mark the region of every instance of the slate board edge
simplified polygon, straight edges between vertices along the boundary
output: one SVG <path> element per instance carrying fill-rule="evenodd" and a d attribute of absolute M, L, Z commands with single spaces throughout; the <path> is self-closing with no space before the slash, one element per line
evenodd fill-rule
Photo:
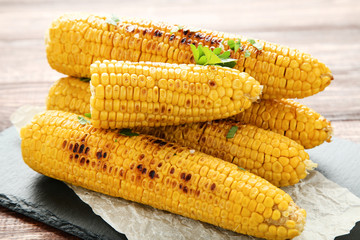
<path fill-rule="evenodd" d="M 14 196 L 5 196 L 4 194 L 0 194 L 0 205 L 11 210 L 41 222 L 45 224 L 83 239 L 99 239 L 99 237 L 102 239 L 107 239 L 107 237 L 102 235 L 96 235 L 92 233 L 87 231 L 83 228 L 62 220 L 50 211 L 39 208 L 38 207 L 27 202 L 17 198 Z M 44 214 L 32 214 L 34 211 L 31 210 L 35 208 L 39 209 L 36 211 L 40 211 Z M 25 210 L 24 208 L 19 207 L 17 202 L 22 202 L 20 203 L 29 207 Z M 49 218 L 48 216 L 52 216 Z"/>

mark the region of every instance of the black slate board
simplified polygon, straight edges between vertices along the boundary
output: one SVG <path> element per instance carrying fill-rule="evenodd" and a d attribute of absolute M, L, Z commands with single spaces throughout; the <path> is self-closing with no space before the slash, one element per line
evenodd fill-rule
<path fill-rule="evenodd" d="M 117 232 L 98 216 L 92 212 L 91 208 L 79 199 L 75 193 L 62 182 L 41 175 L 33 171 L 23 163 L 20 146 L 20 139 L 14 127 L 11 127 L 0 133 L 0 205 L 30 217 L 54 227 L 84 239 L 126 239 L 126 236 Z M 354 194 L 360 197 L 360 159 L 360 145 L 354 143 L 346 140 L 334 139 L 332 143 L 328 144 L 326 143 L 308 151 L 312 160 L 319 164 L 318 170 L 328 178 L 342 186 L 346 187 L 351 190 Z M 352 230 L 350 234 L 337 237 L 336 240 L 360 240 L 360 221 Z"/>

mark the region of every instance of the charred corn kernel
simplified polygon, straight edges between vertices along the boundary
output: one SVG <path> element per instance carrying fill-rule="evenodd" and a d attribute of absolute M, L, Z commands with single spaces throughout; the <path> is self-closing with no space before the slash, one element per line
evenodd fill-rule
<path fill-rule="evenodd" d="M 114 130 L 95 129 L 91 124 L 81 124 L 78 119 L 78 115 L 60 111 L 47 111 L 34 117 L 31 123 L 21 129 L 22 146 L 22 153 L 25 163 L 38 172 L 48 176 L 54 178 L 95 191 L 148 205 L 238 232 L 255 236 L 261 238 L 267 238 L 267 228 L 272 233 L 271 238 L 286 239 L 300 234 L 304 227 L 306 211 L 297 206 L 288 194 L 261 178 L 249 172 L 240 170 L 234 165 L 197 151 L 191 155 L 190 149 L 161 139 L 146 135 L 127 137 Z M 288 201 L 288 206 L 283 212 L 276 203 L 271 207 L 275 209 L 270 216 L 255 211 L 257 203 L 253 198 L 247 206 L 242 203 L 243 199 L 247 199 L 249 194 L 261 191 L 269 192 L 271 196 L 283 195 L 283 201 Z M 208 169 L 199 181 L 193 181 L 203 167 Z M 34 129 L 48 139 L 43 142 L 35 134 Z M 229 199 L 229 192 L 233 192 L 236 196 Z M 234 206 L 233 213 L 226 209 L 230 206 Z M 224 186 L 225 181 L 230 181 L 229 187 Z M 54 149 L 63 154 L 52 154 Z M 240 186 L 251 186 L 246 191 Z M 50 128 L 54 128 L 54 131 L 46 131 Z M 33 148 L 37 143 L 40 148 Z M 290 215 L 285 217 L 285 211 Z"/>
<path fill-rule="evenodd" d="M 275 132 L 288 137 L 303 145 L 307 149 L 312 148 L 321 144 L 325 141 L 330 142 L 331 141 L 332 131 L 331 123 L 318 113 L 304 105 L 289 99 L 276 99 L 272 100 L 263 100 L 257 103 L 253 103 L 250 108 L 232 118 L 235 120 L 247 124 L 252 124 L 264 129 L 268 129 Z"/>
<path fill-rule="evenodd" d="M 244 125 L 234 121 L 228 119 L 224 120 L 217 120 L 210 123 L 196 123 L 177 126 L 171 126 L 155 128 L 141 127 L 136 130 L 165 139 L 169 141 L 178 143 L 181 145 L 193 148 L 197 150 L 233 163 L 259 176 L 264 178 L 276 186 L 285 186 L 294 184 L 307 175 L 307 171 L 314 166 L 309 157 L 302 146 L 294 141 L 282 135 L 250 125 Z M 238 127 L 237 131 L 233 138 L 226 137 L 232 126 Z M 259 194 L 254 189 L 249 196 L 255 199 Z M 287 152 L 283 152 L 279 149 L 290 149 L 291 155 Z"/>
<path fill-rule="evenodd" d="M 134 61 L 157 61 L 173 63 L 194 63 L 190 44 L 199 44 L 210 47 L 217 47 L 224 46 L 224 51 L 229 50 L 228 41 L 241 39 L 241 44 L 244 49 L 235 53 L 231 49 L 231 57 L 238 59 L 235 69 L 246 72 L 260 81 L 264 88 L 263 98 L 269 99 L 276 98 L 301 98 L 312 95 L 323 90 L 329 85 L 333 77 L 328 67 L 311 56 L 298 50 L 260 40 L 256 42 L 263 46 L 262 50 L 258 50 L 248 42 L 246 37 L 213 31 L 204 30 L 192 31 L 189 27 L 184 27 L 176 32 L 170 32 L 178 26 L 167 23 L 133 19 L 121 18 L 116 27 L 105 22 L 108 16 L 89 14 L 66 14 L 54 20 L 48 31 L 46 42 L 47 59 L 51 67 L 64 74 L 79 77 L 90 77 L 89 65 L 95 61 L 108 59 Z M 173 78 L 174 72 L 163 73 L 165 78 Z M 252 53 L 249 58 L 244 57 L 246 49 Z M 194 79 L 203 76 L 194 74 Z M 244 90 L 250 90 L 246 86 Z"/>
<path fill-rule="evenodd" d="M 163 63 L 141 62 L 136 63 L 119 61 L 108 61 L 106 60 L 102 62 L 98 61 L 91 65 L 91 73 L 95 76 L 108 76 L 112 74 L 123 75 L 129 74 L 119 72 L 126 72 L 128 68 L 136 68 L 139 75 L 131 74 L 131 86 L 127 86 L 126 93 L 126 101 L 122 102 L 125 105 L 118 110 L 114 108 L 116 101 L 124 99 L 124 96 L 112 93 L 120 86 L 107 81 L 97 85 L 90 82 L 91 98 L 91 112 L 100 112 L 100 116 L 107 116 L 108 112 L 114 112 L 119 111 L 130 116 L 130 121 L 120 120 L 113 120 L 117 127 L 150 126 L 161 126 L 203 121 L 209 121 L 214 119 L 225 118 L 239 113 L 250 106 L 251 102 L 258 98 L 261 90 L 258 82 L 247 74 L 241 73 L 237 70 L 233 70 L 228 74 L 233 80 L 244 82 L 247 89 L 246 94 L 233 92 L 232 100 L 226 101 L 222 101 L 223 98 L 229 98 L 224 95 L 225 88 L 218 84 L 223 80 L 218 71 L 227 71 L 225 67 L 210 66 L 182 65 Z M 200 74 L 205 73 L 203 87 L 202 95 L 198 95 L 193 91 L 189 91 L 189 84 L 186 77 L 196 73 Z M 102 118 L 98 119 L 96 116 L 92 118 L 94 127 L 110 128 L 114 128 L 114 125 L 110 125 L 107 118 Z M 206 102 L 205 108 L 208 109 L 204 115 L 192 104 L 200 98 Z M 135 107 L 141 105 L 145 98 L 149 105 L 142 116 L 140 122 L 138 119 L 140 108 Z M 140 91 L 140 82 L 133 79 L 145 78 L 152 83 Z M 162 79 L 170 72 L 179 72 L 179 75 L 182 79 Z M 168 89 L 168 80 L 174 81 L 175 89 L 173 90 Z M 105 101 L 105 105 L 97 103 L 98 100 Z M 218 76 L 218 83 L 213 79 Z M 172 96 L 171 101 L 166 96 Z M 148 73 L 144 69 L 149 69 Z M 235 105 L 240 107 L 234 108 Z"/>
<path fill-rule="evenodd" d="M 66 77 L 60 79 L 53 84 L 50 89 L 47 98 L 46 105 L 48 110 L 60 110 L 64 111 L 71 112 L 82 115 L 86 113 L 90 113 L 90 92 L 89 83 L 81 81 L 79 79 L 71 77 Z"/>

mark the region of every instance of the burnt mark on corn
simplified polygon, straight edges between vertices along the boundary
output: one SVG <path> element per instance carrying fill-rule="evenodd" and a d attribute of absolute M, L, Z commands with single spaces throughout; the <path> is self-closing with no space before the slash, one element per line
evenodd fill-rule
<path fill-rule="evenodd" d="M 74 144 L 70 143 L 69 148 L 70 151 L 72 151 L 73 147 L 73 145 Z"/>
<path fill-rule="evenodd" d="M 206 35 L 205 40 L 205 42 L 209 42 L 211 39 L 211 35 Z"/>
<path fill-rule="evenodd" d="M 147 170 L 146 168 L 143 168 L 141 173 L 144 174 L 146 174 Z"/>
<path fill-rule="evenodd" d="M 97 159 L 101 159 L 102 157 L 102 150 L 101 150 L 97 152 L 96 155 Z"/>
<path fill-rule="evenodd" d="M 211 40 L 211 44 L 213 44 L 217 43 L 217 38 L 215 37 L 214 36 Z"/>
<path fill-rule="evenodd" d="M 139 164 L 137 167 L 137 168 L 141 173 L 143 168 L 142 164 Z"/>
<path fill-rule="evenodd" d="M 183 192 L 186 193 L 188 192 L 188 187 L 186 186 L 183 187 Z"/>
<path fill-rule="evenodd" d="M 90 162 L 90 160 L 88 158 L 86 161 L 86 165 L 89 166 Z"/>
<path fill-rule="evenodd" d="M 104 152 L 103 154 L 103 158 L 106 158 L 107 156 L 107 152 Z"/>
<path fill-rule="evenodd" d="M 107 167 L 107 166 L 106 162 L 103 166 L 103 171 L 106 171 Z"/>
<path fill-rule="evenodd" d="M 183 187 L 183 185 L 181 183 L 179 186 L 179 189 L 182 189 Z"/>
<path fill-rule="evenodd" d="M 62 143 L 62 148 L 65 149 L 67 144 L 67 140 L 64 140 L 63 145 Z"/>
<path fill-rule="evenodd" d="M 214 182 L 210 187 L 211 190 L 214 191 L 216 187 L 216 184 Z"/>
<path fill-rule="evenodd" d="M 172 34 L 169 39 L 169 41 L 173 41 L 175 37 L 175 34 Z"/>
<path fill-rule="evenodd" d="M 79 154 L 83 153 L 85 146 L 84 144 L 81 144 L 79 148 L 79 153 L 78 151 Z"/>
<path fill-rule="evenodd" d="M 139 160 L 143 160 L 145 156 L 145 154 L 142 154 L 139 156 Z"/>
<path fill-rule="evenodd" d="M 172 174 L 176 171 L 175 170 L 173 166 L 170 170 L 170 174 Z"/>
<path fill-rule="evenodd" d="M 199 197 L 200 195 L 200 190 L 197 190 L 195 194 L 196 197 Z"/>
<path fill-rule="evenodd" d="M 83 166 L 85 163 L 85 158 L 83 157 L 81 158 L 79 164 L 80 162 L 80 166 Z"/>
<path fill-rule="evenodd" d="M 163 34 L 164 33 L 160 30 L 156 29 L 154 32 L 154 36 L 157 37 L 161 37 Z"/>
<path fill-rule="evenodd" d="M 74 153 L 76 153 L 79 147 L 79 144 L 77 143 L 75 143 L 73 150 Z"/>
<path fill-rule="evenodd" d="M 192 175 L 191 174 L 187 174 L 185 178 L 185 181 L 189 181 L 191 179 Z"/>
<path fill-rule="evenodd" d="M 161 161 L 158 165 L 158 169 L 159 168 L 162 166 L 162 162 Z"/>
<path fill-rule="evenodd" d="M 85 140 L 88 135 L 89 134 L 85 134 L 80 141 L 83 142 L 85 142 Z"/>
<path fill-rule="evenodd" d="M 160 146 L 162 146 L 166 145 L 167 142 L 163 141 L 159 139 L 156 140 L 152 143 L 157 144 Z"/>
<path fill-rule="evenodd" d="M 77 154 L 75 154 L 75 159 L 76 161 L 79 157 L 79 155 Z"/>
<path fill-rule="evenodd" d="M 73 154 L 70 154 L 69 157 L 70 162 L 73 158 Z"/>
<path fill-rule="evenodd" d="M 216 86 L 216 82 L 212 80 L 209 81 L 209 86 L 211 87 L 215 87 Z"/>
<path fill-rule="evenodd" d="M 153 170 L 152 169 L 149 173 L 149 176 L 152 180 L 155 176 L 155 171 Z"/>
<path fill-rule="evenodd" d="M 166 112 L 166 107 L 163 105 L 161 108 L 161 112 L 162 114 Z"/>
<path fill-rule="evenodd" d="M 185 36 L 190 32 L 189 29 L 187 29 L 183 30 L 184 37 Z"/>
<path fill-rule="evenodd" d="M 120 177 L 123 177 L 124 175 L 124 170 L 122 169 L 120 169 L 119 174 Z"/>
<path fill-rule="evenodd" d="M 90 149 L 91 148 L 87 147 L 86 148 L 84 153 L 87 155 L 89 153 Z"/>
<path fill-rule="evenodd" d="M 185 180 L 186 176 L 186 174 L 185 173 L 181 173 L 180 177 L 181 177 L 182 180 Z"/>
<path fill-rule="evenodd" d="M 180 44 L 184 44 L 185 43 L 187 39 L 186 38 L 182 38 L 180 42 L 182 43 Z"/>

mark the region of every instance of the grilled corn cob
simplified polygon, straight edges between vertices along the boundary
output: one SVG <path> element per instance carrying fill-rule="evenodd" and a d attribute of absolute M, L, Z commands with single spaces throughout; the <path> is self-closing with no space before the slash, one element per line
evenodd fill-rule
<path fill-rule="evenodd" d="M 91 65 L 91 80 L 90 89 L 92 95 L 90 101 L 93 127 L 110 128 L 118 128 L 140 126 L 154 126 L 175 125 L 192 122 L 197 122 L 229 117 L 241 112 L 245 109 L 250 107 L 252 101 L 258 98 L 261 91 L 261 87 L 258 82 L 247 74 L 229 68 L 213 66 L 184 65 L 147 62 L 136 62 L 111 61 L 104 60 L 102 63 L 98 61 Z"/>
<path fill-rule="evenodd" d="M 171 126 L 155 128 L 136 128 L 136 131 L 162 138 L 168 141 L 176 143 L 227 161 L 245 169 L 265 179 L 276 186 L 281 187 L 295 184 L 307 176 L 307 171 L 316 166 L 309 158 L 303 147 L 294 141 L 282 135 L 250 125 L 243 125 L 237 122 L 229 120 L 217 120 L 210 123 L 196 123 L 177 126 Z M 233 136 L 227 136 L 231 128 L 237 129 Z"/>
<path fill-rule="evenodd" d="M 293 185 L 306 176 L 306 170 L 311 169 L 313 165 L 303 147 L 290 139 L 281 135 L 249 125 L 245 125 L 228 119 L 229 120 L 221 120 L 210 123 L 198 123 L 176 126 L 161 127 L 157 128 L 142 127 L 136 128 L 137 131 L 159 137 L 171 142 L 175 142 L 183 146 L 189 147 L 194 149 L 235 164 L 251 172 L 264 178 L 276 186 L 284 186 Z M 48 96 L 48 102 L 54 102 L 55 105 L 48 104 L 48 109 L 62 110 L 65 111 L 70 108 L 64 107 L 64 96 L 55 95 L 53 92 L 66 93 L 65 88 L 69 96 L 87 96 L 85 97 L 77 97 L 80 101 L 70 112 L 80 114 L 84 114 L 90 112 L 88 103 L 90 98 L 89 87 L 89 83 L 69 78 L 63 78 L 54 84 Z M 233 125 L 239 128 L 233 138 L 227 139 L 226 135 Z M 88 106 L 84 110 L 75 107 Z M 70 98 L 67 103 L 73 102 Z M 59 102 L 54 100 L 59 98 Z M 70 85 L 75 87 L 70 88 Z"/>
<path fill-rule="evenodd" d="M 235 165 L 199 152 L 191 153 L 189 149 L 175 144 L 165 142 L 157 138 L 145 135 L 130 137 L 121 135 L 116 131 L 97 129 L 88 124 L 81 124 L 75 114 L 58 111 L 48 111 L 34 117 L 31 123 L 21 129 L 21 144 L 23 159 L 32 169 L 50 177 L 106 194 L 145 204 L 198 220 L 207 222 L 237 232 L 270 239 L 287 239 L 292 238 L 300 234 L 304 227 L 306 212 L 295 204 L 289 195 L 256 175 L 241 170 Z"/>
<path fill-rule="evenodd" d="M 295 49 L 263 41 L 256 41 L 264 47 L 260 51 L 244 37 L 220 32 L 201 30 L 196 30 L 186 27 L 159 22 L 122 18 L 117 23 L 109 24 L 107 16 L 88 14 L 66 14 L 53 21 L 49 29 L 46 40 L 46 49 L 48 61 L 51 67 L 60 72 L 68 75 L 80 77 L 90 77 L 89 65 L 97 60 L 107 60 L 150 61 L 177 63 L 195 63 L 189 44 L 209 46 L 210 48 L 224 46 L 224 51 L 231 50 L 231 57 L 238 60 L 235 68 L 248 73 L 260 82 L 264 87 L 263 98 L 267 99 L 278 98 L 303 98 L 319 92 L 329 85 L 333 77 L 329 68 L 311 56 Z M 241 37 L 241 45 L 243 50 L 234 51 L 229 48 L 228 41 L 233 40 L 237 41 Z M 251 51 L 251 57 L 245 58 L 245 50 Z"/>
<path fill-rule="evenodd" d="M 64 77 L 55 82 L 50 89 L 49 92 L 46 103 L 47 109 L 56 110 L 60 110 L 64 111 L 71 112 L 82 115 L 86 113 L 90 113 L 90 96 L 91 98 L 89 83 L 81 81 L 79 79 L 71 77 Z"/>
<path fill-rule="evenodd" d="M 255 125 L 258 127 L 275 132 L 288 137 L 303 145 L 307 149 L 312 148 L 321 144 L 325 141 L 331 141 L 332 131 L 331 123 L 318 113 L 306 106 L 288 99 L 280 99 L 278 100 L 263 100 L 258 103 L 254 103 L 242 113 L 236 115 L 230 118 L 240 123 Z M 54 84 L 49 92 L 47 104 L 48 109 L 68 111 L 80 114 L 90 113 L 90 109 L 89 105 L 90 97 L 89 83 L 84 82 L 71 78 L 63 78 Z"/>
<path fill-rule="evenodd" d="M 279 99 L 277 100 L 263 100 L 258 103 L 253 103 L 251 107 L 243 112 L 233 117 L 236 121 L 252 124 L 264 129 L 268 129 L 288 137 L 294 140 L 302 145 L 306 148 L 312 148 L 321 144 L 325 141 L 330 142 L 332 134 L 332 130 L 331 123 L 318 113 L 304 105 L 289 99 Z"/>

